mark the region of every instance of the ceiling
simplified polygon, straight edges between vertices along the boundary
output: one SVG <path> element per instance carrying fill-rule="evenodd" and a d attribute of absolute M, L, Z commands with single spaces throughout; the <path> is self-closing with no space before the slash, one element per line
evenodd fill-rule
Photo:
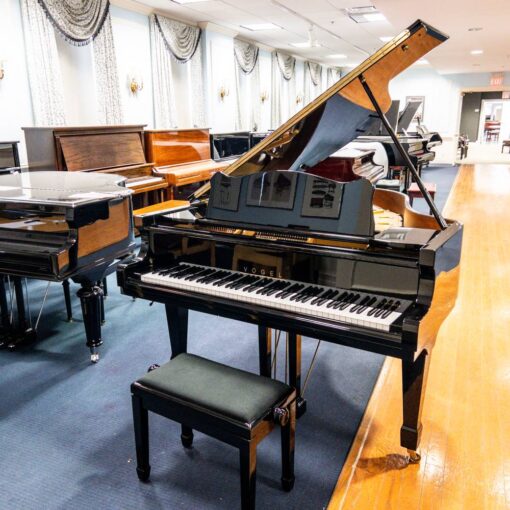
<path fill-rule="evenodd" d="M 131 3 L 143 4 L 156 11 L 184 21 L 213 23 L 227 30 L 233 35 L 284 51 L 293 55 L 334 66 L 350 67 L 358 64 L 382 45 L 381 37 L 396 35 L 419 17 L 451 36 L 448 41 L 434 50 L 426 57 L 430 65 L 442 73 L 510 71 L 510 33 L 508 27 L 510 16 L 510 0 L 487 0 L 483 3 L 478 0 L 373 0 L 373 4 L 386 16 L 386 20 L 366 23 L 356 23 L 345 14 L 344 8 L 370 5 L 370 0 L 206 0 L 181 5 L 171 0 L 137 0 Z M 280 29 L 253 31 L 246 29 L 240 25 L 268 22 L 278 25 Z M 314 37 L 321 46 L 306 48 L 295 48 L 291 43 L 307 42 L 311 24 Z M 469 51 L 483 49 L 483 55 L 472 56 Z M 471 27 L 482 27 L 481 31 L 473 32 L 467 31 Z M 345 58 L 329 57 L 341 53 Z"/>

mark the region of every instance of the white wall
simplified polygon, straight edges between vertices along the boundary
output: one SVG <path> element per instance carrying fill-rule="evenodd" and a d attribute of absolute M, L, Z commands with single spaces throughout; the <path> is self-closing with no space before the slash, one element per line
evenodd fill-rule
<path fill-rule="evenodd" d="M 267 100 L 260 104 L 261 114 L 261 122 L 257 129 L 260 131 L 266 131 L 270 129 L 271 125 L 271 54 L 269 51 L 261 50 L 259 52 L 260 87 L 260 91 L 266 91 L 269 97 Z"/>
<path fill-rule="evenodd" d="M 147 124 L 148 129 L 154 127 L 153 90 L 152 85 L 149 20 L 148 16 L 111 5 L 110 9 L 120 85 L 120 92 L 125 124 Z M 143 89 L 134 95 L 130 90 L 128 78 L 134 73 L 138 75 L 143 79 Z"/>
<path fill-rule="evenodd" d="M 28 79 L 20 9 L 18 0 L 0 0 L 0 59 L 6 59 L 4 66 L 5 72 L 5 78 L 0 81 L 0 141 L 11 141 L 20 140 L 20 156 L 22 163 L 26 163 L 26 152 L 23 133 L 20 127 L 33 125 L 33 118 Z"/>

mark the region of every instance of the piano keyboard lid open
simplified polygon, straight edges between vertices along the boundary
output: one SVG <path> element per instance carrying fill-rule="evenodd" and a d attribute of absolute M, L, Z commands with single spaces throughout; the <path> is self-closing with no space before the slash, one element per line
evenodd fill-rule
<path fill-rule="evenodd" d="M 0 175 L 0 203 L 24 203 L 73 208 L 95 202 L 103 201 L 128 195 L 133 192 L 124 186 L 125 178 L 117 175 L 77 172 L 41 171 L 32 172 L 26 171 L 12 174 Z"/>
<path fill-rule="evenodd" d="M 363 77 L 384 113 L 392 106 L 387 86 L 390 80 L 422 57 L 432 49 L 447 39 L 445 35 L 423 22 L 418 20 L 351 72 L 340 80 L 231 165 L 223 172 L 233 178 L 263 173 L 276 170 L 305 172 L 365 132 L 373 121 L 375 107 L 365 91 L 361 81 Z M 208 183 L 191 195 L 190 202 L 198 204 L 206 204 L 209 200 L 211 185 Z M 373 229 L 367 228 L 366 221 L 359 231 L 359 235 L 373 235 Z M 344 202 L 351 191 L 350 183 L 342 183 Z M 371 209 L 371 202 L 365 206 L 356 206 Z M 219 177 L 211 182 L 219 182 Z M 368 195 L 362 193 L 360 199 Z"/>

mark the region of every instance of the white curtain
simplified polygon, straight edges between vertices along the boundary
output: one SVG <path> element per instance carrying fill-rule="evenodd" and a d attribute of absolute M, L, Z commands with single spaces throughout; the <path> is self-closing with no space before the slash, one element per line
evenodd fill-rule
<path fill-rule="evenodd" d="M 261 119 L 260 100 L 260 81 L 259 50 L 257 46 L 234 39 L 234 48 L 236 91 L 236 107 L 235 130 L 252 130 L 256 131 L 260 126 Z"/>
<path fill-rule="evenodd" d="M 182 23 L 159 15 L 152 15 L 150 19 L 151 42 L 152 48 L 152 62 L 154 94 L 155 119 L 157 128 L 171 128 L 177 126 L 177 118 L 173 79 L 171 68 L 172 59 L 189 66 L 190 86 L 190 94 L 191 117 L 194 127 L 204 127 L 206 123 L 203 82 L 202 59 L 202 49 L 200 44 L 201 28 Z"/>
<path fill-rule="evenodd" d="M 304 77 L 304 104 L 306 105 L 314 99 L 321 93 L 322 89 L 322 65 L 320 64 L 307 61 L 305 62 Z"/>
<path fill-rule="evenodd" d="M 63 83 L 62 79 L 54 30 L 44 11 L 37 0 L 21 0 L 21 8 L 24 27 L 24 33 L 29 81 L 35 125 L 38 126 L 61 125 L 65 124 Z"/>
<path fill-rule="evenodd" d="M 108 125 L 123 123 L 122 105 L 121 105 L 119 84 L 114 43 L 110 14 L 108 13 L 101 29 L 93 41 L 94 67 L 97 97 L 98 99 L 98 114 L 99 122 Z"/>
<path fill-rule="evenodd" d="M 95 81 L 98 101 L 98 122 L 105 124 L 116 124 L 122 122 L 122 112 L 114 44 L 108 0 L 21 0 L 30 84 L 35 119 L 36 125 L 65 124 L 63 92 L 58 53 L 55 40 L 55 29 L 69 44 L 78 45 L 93 44 Z"/>
<path fill-rule="evenodd" d="M 340 80 L 342 73 L 340 68 L 328 68 L 327 71 L 327 88 L 331 87 L 333 85 L 339 80 Z"/>
<path fill-rule="evenodd" d="M 289 118 L 294 112 L 296 97 L 295 68 L 296 58 L 276 52 L 272 52 L 272 71 L 271 75 L 272 79 L 271 104 L 271 124 L 272 128 L 276 129 Z"/>

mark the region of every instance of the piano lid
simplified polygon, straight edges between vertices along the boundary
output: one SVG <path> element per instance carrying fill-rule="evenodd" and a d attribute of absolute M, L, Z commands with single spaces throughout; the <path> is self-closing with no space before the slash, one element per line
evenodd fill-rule
<path fill-rule="evenodd" d="M 304 170 L 317 164 L 360 135 L 364 133 L 373 120 L 375 109 L 360 80 L 363 76 L 384 113 L 390 108 L 391 100 L 388 90 L 389 81 L 448 38 L 448 37 L 422 21 L 418 20 L 347 75 L 341 79 L 226 169 L 224 173 L 234 176 L 241 176 L 263 171 L 280 170 Z M 190 200 L 207 200 L 210 184 L 205 184 L 191 196 Z"/>
<path fill-rule="evenodd" d="M 94 202 L 98 202 L 128 195 L 133 192 L 124 186 L 126 178 L 119 175 L 79 172 L 39 171 L 34 172 L 22 171 L 14 174 L 0 175 L 0 203 L 22 203 L 73 208 Z"/>

